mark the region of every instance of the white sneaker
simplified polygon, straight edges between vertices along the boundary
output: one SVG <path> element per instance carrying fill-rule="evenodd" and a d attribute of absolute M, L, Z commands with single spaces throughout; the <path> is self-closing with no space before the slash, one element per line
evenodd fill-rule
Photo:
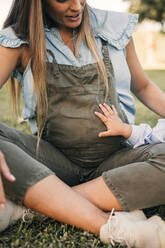
<path fill-rule="evenodd" d="M 18 205 L 11 201 L 7 199 L 6 202 L 6 208 L 2 210 L 0 210 L 0 232 L 4 231 L 6 228 L 13 224 L 19 219 L 24 217 L 24 214 L 26 217 L 26 213 L 27 209 L 25 207 L 21 206 Z"/>
<path fill-rule="evenodd" d="M 124 216 L 129 219 L 133 221 L 136 221 L 147 220 L 147 218 L 142 210 L 133 210 L 135 211 L 128 212 L 120 211 L 116 211 L 115 214 L 117 216 Z"/>
<path fill-rule="evenodd" d="M 162 242 L 160 238 L 160 226 L 156 223 L 153 221 L 149 221 L 141 219 L 135 220 L 134 214 L 129 215 L 122 212 L 118 213 L 114 215 L 112 213 L 107 223 L 108 224 L 103 225 L 100 230 L 100 239 L 104 242 L 109 243 L 109 242 L 113 245 L 115 245 L 115 241 L 121 245 L 126 246 L 130 248 L 132 247 L 139 248 L 165 248 L 165 246 L 161 246 Z"/>
<path fill-rule="evenodd" d="M 157 224 L 158 228 L 158 232 L 160 241 L 160 248 L 165 248 L 165 221 L 162 220 L 161 217 L 160 217 L 156 215 L 154 216 L 153 216 L 146 221 L 151 222 Z"/>

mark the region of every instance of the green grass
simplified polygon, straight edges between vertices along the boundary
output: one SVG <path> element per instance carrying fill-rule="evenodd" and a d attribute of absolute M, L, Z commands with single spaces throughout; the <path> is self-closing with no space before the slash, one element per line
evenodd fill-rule
<path fill-rule="evenodd" d="M 136 123 L 138 124 L 144 122 L 146 122 L 152 126 L 154 126 L 156 123 L 159 117 L 158 115 L 152 112 L 140 102 L 136 99 Z M 147 74 L 150 79 L 154 82 L 165 92 L 165 70 L 156 70 L 154 71 L 150 70 L 145 72 L 147 73 Z"/>
<path fill-rule="evenodd" d="M 47 248 L 55 248 L 53 247 L 62 248 L 98 248 L 96 247 L 105 248 L 111 248 L 111 245 L 107 245 L 103 244 L 100 240 L 90 233 L 81 230 L 71 226 L 62 224 L 55 221 L 49 218 L 44 217 L 37 214 L 32 221 L 24 222 L 20 220 L 17 224 L 8 228 L 7 230 L 0 234 L 0 248 L 13 248 L 17 247 L 22 248 L 40 248 L 38 247 Z M 8 101 L 6 97 L 6 91 L 4 87 L 0 92 L 0 121 L 13 126 L 21 130 L 25 131 L 30 132 L 30 131 L 26 124 L 18 125 L 14 119 L 12 121 L 9 119 L 8 106 Z M 137 119 L 136 123 L 147 122 L 153 126 L 156 123 L 159 116 L 153 113 L 136 100 L 137 110 Z M 165 91 L 165 71 L 147 71 L 148 76 L 155 82 L 156 82 L 163 91 Z M 153 214 L 160 214 L 164 219 L 165 215 L 165 207 L 162 206 L 154 208 L 145 210 L 146 213 L 149 217 Z M 122 248 L 117 244 L 115 248 Z"/>

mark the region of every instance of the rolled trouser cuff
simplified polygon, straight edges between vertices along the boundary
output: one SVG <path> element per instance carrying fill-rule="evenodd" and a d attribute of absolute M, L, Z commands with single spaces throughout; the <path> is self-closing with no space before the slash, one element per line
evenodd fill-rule
<path fill-rule="evenodd" d="M 128 211 L 132 211 L 136 209 L 143 209 L 163 205 L 165 204 L 165 144 L 164 143 L 160 144 L 156 144 L 148 147 L 148 158 L 144 161 L 140 162 L 136 162 L 104 172 L 102 175 L 104 181 L 109 188 L 122 206 L 123 210 Z"/>
<path fill-rule="evenodd" d="M 54 174 L 55 173 L 38 161 L 30 156 L 16 145 L 5 140 L 1 139 L 0 140 L 0 149 L 3 153 L 7 164 L 11 172 L 15 177 L 17 179 L 13 182 L 10 182 L 3 177 L 2 177 L 4 189 L 7 196 L 7 197 L 17 203 L 23 203 L 24 198 L 28 188 L 35 184 L 46 177 L 47 177 Z"/>

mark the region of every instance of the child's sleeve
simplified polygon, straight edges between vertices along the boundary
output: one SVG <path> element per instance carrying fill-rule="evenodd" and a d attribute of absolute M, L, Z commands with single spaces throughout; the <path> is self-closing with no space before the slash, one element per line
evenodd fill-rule
<path fill-rule="evenodd" d="M 135 148 L 142 145 L 150 143 L 147 141 L 151 139 L 150 138 L 152 134 L 152 128 L 147 124 L 141 124 L 139 125 L 132 125 L 132 133 L 131 135 L 127 140 L 128 143 Z"/>

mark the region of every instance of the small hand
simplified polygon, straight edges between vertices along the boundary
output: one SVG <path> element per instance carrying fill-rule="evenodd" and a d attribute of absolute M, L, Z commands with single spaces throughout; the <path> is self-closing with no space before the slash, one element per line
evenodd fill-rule
<path fill-rule="evenodd" d="M 107 131 L 101 132 L 99 133 L 99 137 L 113 136 L 117 136 L 120 135 L 125 137 L 126 138 L 130 137 L 130 136 L 132 132 L 132 128 L 131 126 L 127 124 L 122 122 L 122 121 L 119 117 L 117 112 L 114 106 L 113 105 L 110 107 L 105 103 L 103 104 L 99 104 L 100 109 L 102 110 L 103 114 L 99 113 L 100 112 L 95 112 L 96 116 L 99 117 L 102 122 L 103 122 L 107 129 Z"/>
<path fill-rule="evenodd" d="M 15 178 L 11 173 L 8 167 L 3 154 L 0 150 L 0 209 L 4 209 L 6 204 L 5 195 L 3 186 L 2 181 L 2 176 L 6 178 L 7 180 L 11 182 L 15 181 Z"/>

